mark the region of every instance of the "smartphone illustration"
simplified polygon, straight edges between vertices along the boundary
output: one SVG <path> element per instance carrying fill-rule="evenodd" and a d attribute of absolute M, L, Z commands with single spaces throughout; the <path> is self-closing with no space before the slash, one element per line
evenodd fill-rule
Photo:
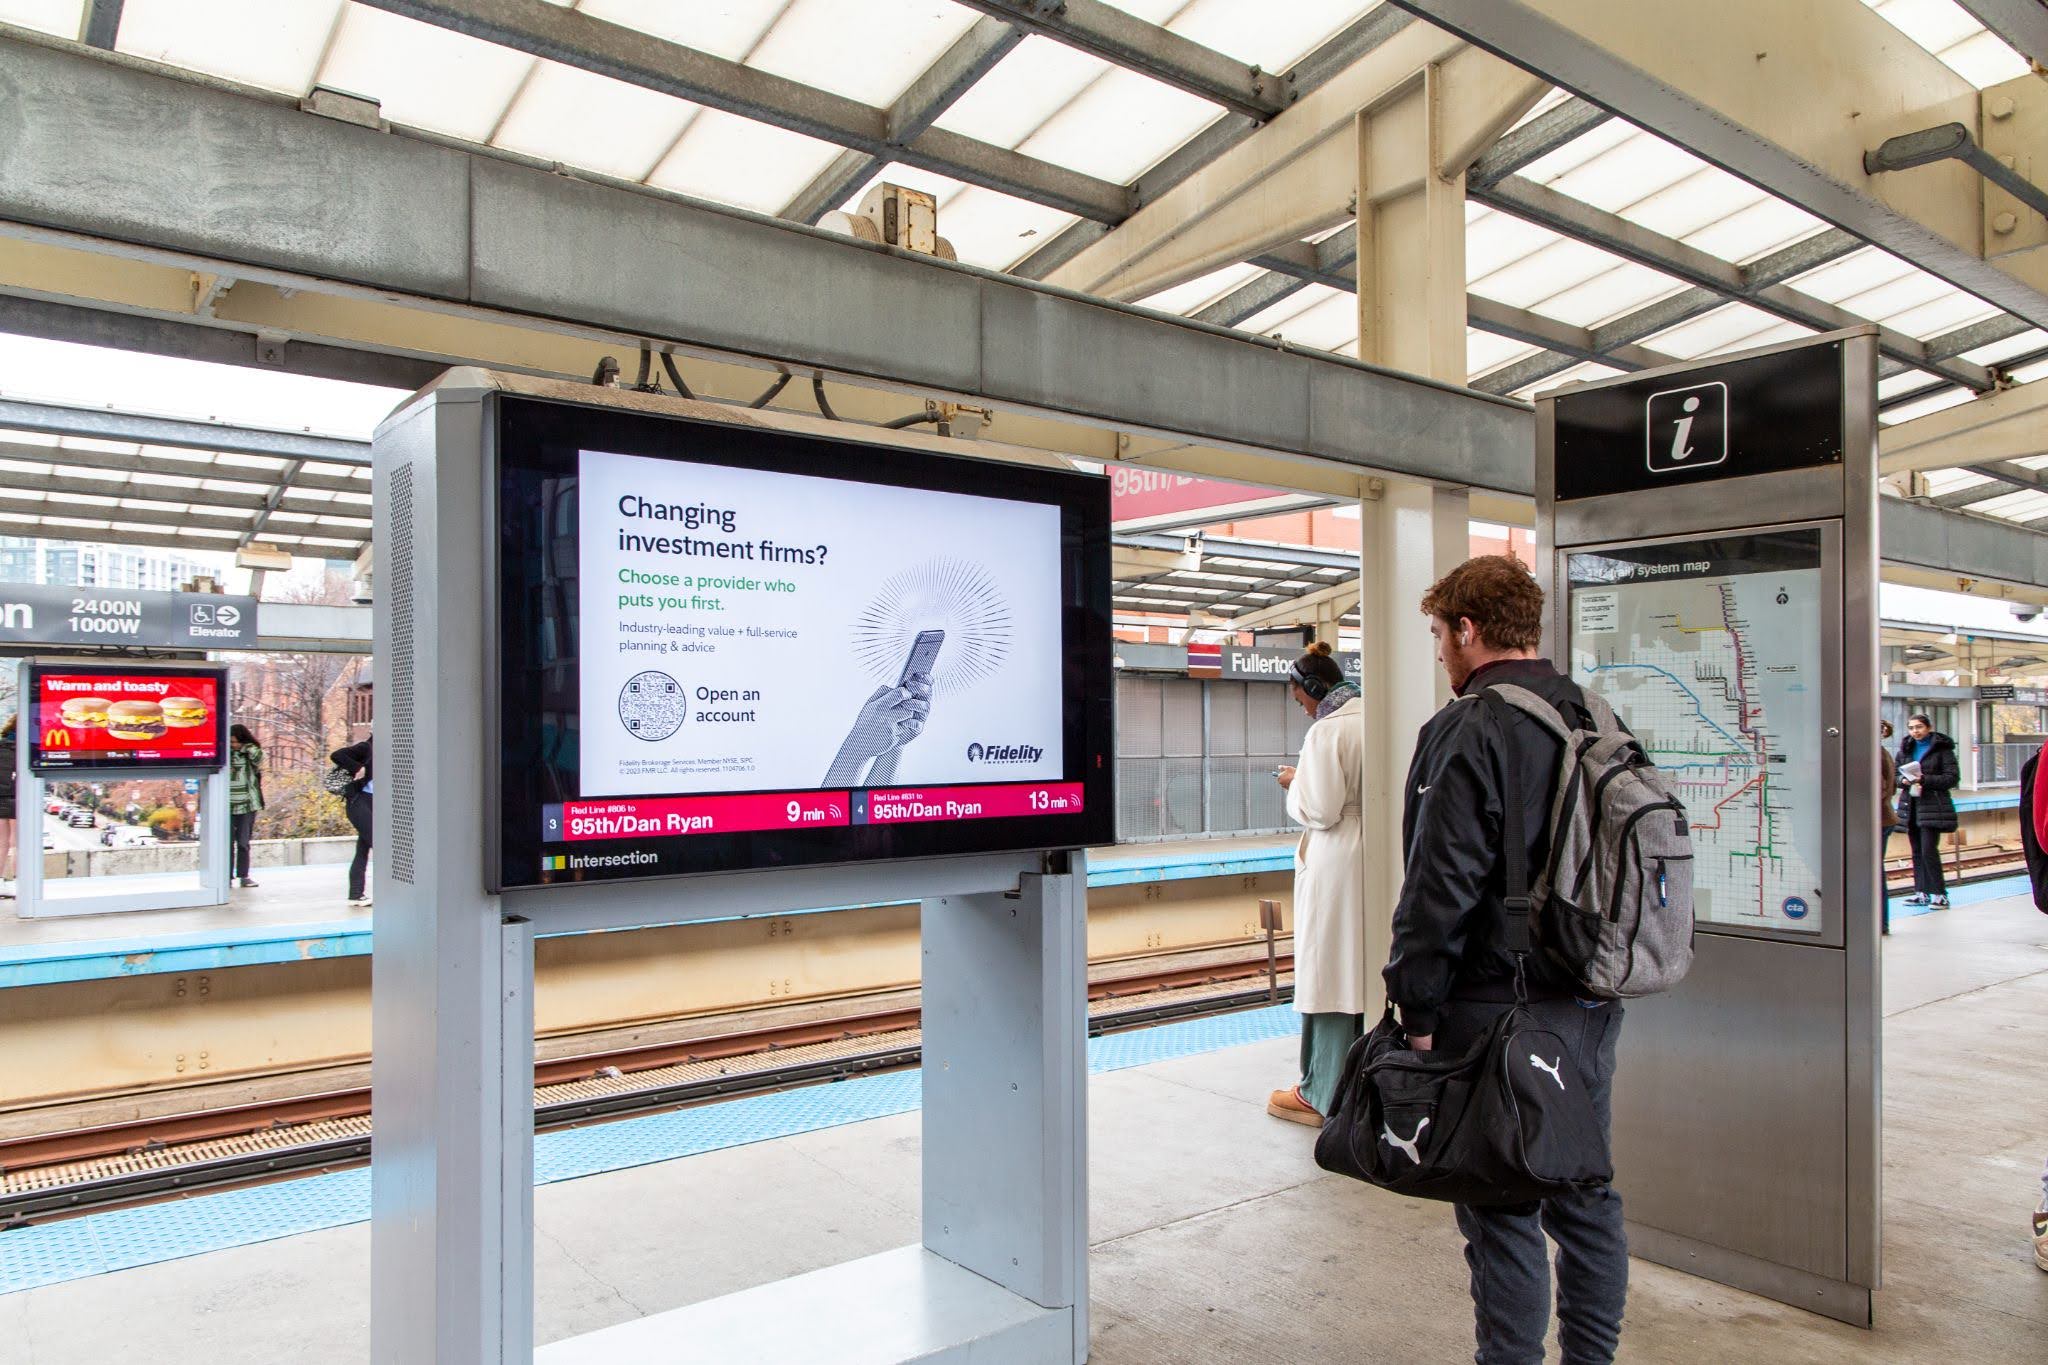
<path fill-rule="evenodd" d="M 932 629 L 919 632 L 912 645 L 897 684 L 899 688 L 908 686 L 913 676 L 921 676 L 928 680 L 932 678 L 935 661 L 945 638 L 944 630 Z"/>

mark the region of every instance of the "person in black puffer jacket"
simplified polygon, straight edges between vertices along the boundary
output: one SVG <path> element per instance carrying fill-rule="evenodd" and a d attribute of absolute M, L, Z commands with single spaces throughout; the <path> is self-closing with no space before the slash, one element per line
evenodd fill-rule
<path fill-rule="evenodd" d="M 1946 907 L 1949 903 L 1940 854 L 1940 836 L 1958 829 L 1958 818 L 1951 793 L 1959 783 L 1960 771 L 1953 740 L 1934 729 L 1927 715 L 1913 715 L 1908 722 L 1908 736 L 1898 749 L 1899 817 L 1911 843 L 1916 891 L 1905 899 L 1907 904 Z"/>

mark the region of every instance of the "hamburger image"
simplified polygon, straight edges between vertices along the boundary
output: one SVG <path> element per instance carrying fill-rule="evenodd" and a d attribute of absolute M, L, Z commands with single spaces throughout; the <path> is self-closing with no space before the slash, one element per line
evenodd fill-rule
<path fill-rule="evenodd" d="M 119 739 L 138 741 L 156 739 L 163 735 L 166 727 L 162 708 L 157 702 L 136 700 L 114 702 L 107 708 L 106 725 L 110 736 Z"/>
<path fill-rule="evenodd" d="M 203 725 L 209 717 L 205 703 L 199 699 L 186 696 L 165 696 L 160 703 L 164 725 L 171 728 L 188 728 Z"/>
<path fill-rule="evenodd" d="M 62 724 L 70 728 L 79 729 L 104 727 L 107 723 L 110 708 L 113 704 L 107 698 L 96 696 L 83 696 L 66 699 L 61 705 L 60 716 Z"/>

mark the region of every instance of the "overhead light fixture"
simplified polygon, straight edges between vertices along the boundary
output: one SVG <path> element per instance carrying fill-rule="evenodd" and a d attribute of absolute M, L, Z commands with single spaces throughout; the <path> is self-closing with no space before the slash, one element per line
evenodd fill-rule
<path fill-rule="evenodd" d="M 238 550 L 236 556 L 236 566 L 249 569 L 291 571 L 294 561 L 291 554 L 274 546 L 251 544 Z"/>

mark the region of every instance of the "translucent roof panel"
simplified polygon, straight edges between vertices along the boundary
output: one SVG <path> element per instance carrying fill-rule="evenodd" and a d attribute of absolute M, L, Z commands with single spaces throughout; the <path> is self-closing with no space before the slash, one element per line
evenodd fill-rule
<path fill-rule="evenodd" d="M 659 92 L 549 61 L 538 62 L 492 136 L 493 145 L 540 158 L 578 166 L 630 180 L 641 180 L 663 160 L 699 107 Z"/>
<path fill-rule="evenodd" d="M 937 120 L 937 126 L 1004 147 L 1016 147 L 1050 117 L 1111 68 L 1101 59 L 1048 39 L 1034 36 L 1025 39 Z"/>
<path fill-rule="evenodd" d="M 319 79 L 323 84 L 380 101 L 382 116 L 394 123 L 417 127 L 478 143 L 488 143 L 519 88 L 537 62 L 527 54 L 362 5 L 349 5 Z"/>
<path fill-rule="evenodd" d="M 977 21 L 976 12 L 944 0 L 794 0 L 745 59 L 748 64 L 872 106 L 887 106 Z M 655 6 L 683 15 L 694 32 L 701 3 Z"/>
<path fill-rule="evenodd" d="M 1118 7 L 1166 27 L 1180 35 L 1268 71 L 1284 71 L 1339 29 L 1377 6 L 1357 0 L 1288 0 L 1284 5 L 1263 0 L 1109 0 Z"/>
<path fill-rule="evenodd" d="M 592 16 L 622 25 L 729 60 L 740 61 L 752 53 L 792 5 L 792 0 L 692 0 L 688 3 L 651 3 L 647 0 L 581 0 L 575 7 Z M 850 10 L 871 8 L 859 0 L 842 0 Z"/>
<path fill-rule="evenodd" d="M 1952 0 L 1863 0 L 1866 5 L 1980 89 L 2027 74 L 2027 62 Z"/>
<path fill-rule="evenodd" d="M 117 45 L 122 52 L 191 69 L 234 81 L 301 96 L 310 88 L 343 13 L 346 0 L 295 0 L 287 5 L 273 0 L 128 0 L 123 7 Z"/>
<path fill-rule="evenodd" d="M 1535 354 L 1538 348 L 1525 343 L 1474 328 L 1467 328 L 1467 372 L 1474 376 L 1482 375 Z"/>
<path fill-rule="evenodd" d="M 85 0 L 0 0 L 0 21 L 75 40 L 81 32 Z"/>
<path fill-rule="evenodd" d="M 1137 300 L 1143 306 L 1181 315 L 1192 314 L 1219 300 L 1247 282 L 1267 272 L 1246 262 L 1223 268 L 1161 292 Z"/>
<path fill-rule="evenodd" d="M 1021 143 L 1019 151 L 1115 183 L 1127 184 L 1215 119 L 1218 108 L 1207 101 L 1126 70 L 1112 68 L 1101 73 Z"/>
<path fill-rule="evenodd" d="M 1730 303 L 1685 323 L 1645 338 L 1642 345 L 1684 359 L 1689 359 L 1795 339 L 1811 334 L 1810 330 L 1782 320 L 1773 315 L 1745 304 Z"/>
<path fill-rule="evenodd" d="M 695 113 L 665 156 L 646 178 L 649 184 L 770 214 L 778 212 L 841 153 L 840 147 L 766 124 L 703 108 Z"/>

